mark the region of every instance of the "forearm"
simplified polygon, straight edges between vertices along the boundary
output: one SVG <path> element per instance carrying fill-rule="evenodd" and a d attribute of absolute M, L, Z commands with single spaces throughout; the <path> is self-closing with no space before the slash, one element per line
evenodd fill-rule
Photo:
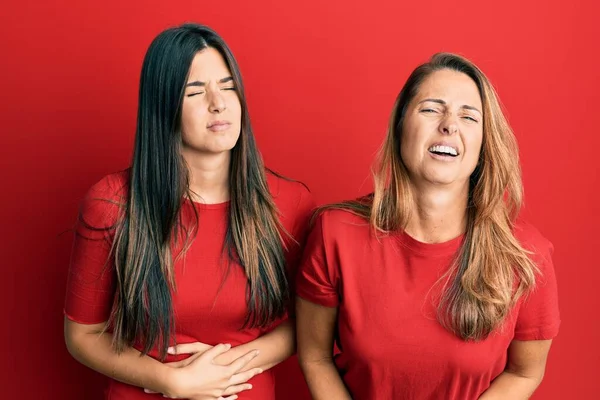
<path fill-rule="evenodd" d="M 295 353 L 295 338 L 294 323 L 288 319 L 275 328 L 274 330 L 252 341 L 232 348 L 232 349 L 216 358 L 216 362 L 222 365 L 228 364 L 237 358 L 253 350 L 259 350 L 260 354 L 241 370 L 246 371 L 254 368 L 269 369 L 282 362 Z"/>
<path fill-rule="evenodd" d="M 300 365 L 312 397 L 315 400 L 351 400 L 351 397 L 341 378 L 333 361 L 330 357 L 328 359 L 309 361 L 300 360 Z"/>
<path fill-rule="evenodd" d="M 132 348 L 125 349 L 121 354 L 117 354 L 111 344 L 112 337 L 111 333 L 84 333 L 71 340 L 67 341 L 67 347 L 72 356 L 81 363 L 94 370 L 113 379 L 132 385 L 167 394 L 173 394 L 173 380 L 171 375 L 174 369 L 168 367 L 162 363 L 148 356 L 141 356 L 140 352 Z"/>
<path fill-rule="evenodd" d="M 479 400 L 495 400 L 508 399 L 522 400 L 529 399 L 541 382 L 541 377 L 525 376 L 509 371 L 505 371 L 496 378 L 488 389 L 480 396 Z"/>

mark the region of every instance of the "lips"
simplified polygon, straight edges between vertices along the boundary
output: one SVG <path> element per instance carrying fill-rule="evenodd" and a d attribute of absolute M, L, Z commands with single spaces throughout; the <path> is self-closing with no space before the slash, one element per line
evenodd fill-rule
<path fill-rule="evenodd" d="M 218 131 L 222 131 L 228 129 L 231 124 L 230 122 L 226 121 L 212 121 L 214 122 L 210 122 L 207 126 L 207 129 L 213 131 L 217 132 Z"/>

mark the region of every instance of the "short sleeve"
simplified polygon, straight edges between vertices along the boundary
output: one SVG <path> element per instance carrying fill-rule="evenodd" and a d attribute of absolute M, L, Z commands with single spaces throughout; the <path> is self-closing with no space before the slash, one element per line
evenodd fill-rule
<path fill-rule="evenodd" d="M 111 257 L 111 249 L 113 241 L 116 222 L 119 214 L 120 201 L 106 177 L 90 189 L 82 202 L 78 219 L 75 228 L 75 232 L 68 276 L 64 312 L 67 317 L 76 322 L 86 324 L 92 324 L 104 322 L 109 319 L 113 303 L 115 291 L 115 278 L 114 263 Z"/>
<path fill-rule="evenodd" d="M 308 188 L 300 182 L 285 180 L 271 176 L 271 189 L 274 193 L 274 199 L 278 205 L 280 221 L 286 231 L 282 233 L 282 238 L 284 247 L 286 275 L 288 279 L 289 286 L 288 289 L 290 294 L 294 292 L 295 279 L 305 243 L 312 213 L 316 207 L 316 203 L 312 194 Z M 289 318 L 295 316 L 295 307 L 294 296 L 290 295 L 286 313 L 263 330 L 263 333 L 271 330 Z"/>
<path fill-rule="evenodd" d="M 313 212 L 316 207 L 316 203 L 313 196 L 309 190 L 304 187 L 302 188 L 295 211 L 295 216 L 291 233 L 295 242 L 287 244 L 288 249 L 286 259 L 288 272 L 292 286 L 294 281 L 306 242 L 311 217 Z"/>
<path fill-rule="evenodd" d="M 560 318 L 558 302 L 557 285 L 552 259 L 553 247 L 551 243 L 544 239 L 530 249 L 533 253 L 533 258 L 539 270 L 539 274 L 536 275 L 536 285 L 532 292 L 525 296 L 521 301 L 515 329 L 514 339 L 519 340 L 548 340 L 553 338 L 558 334 L 560 323 Z"/>
<path fill-rule="evenodd" d="M 314 226 L 309 234 L 296 280 L 296 295 L 308 301 L 327 307 L 337 307 L 340 303 L 338 290 L 339 268 L 335 257 L 328 256 L 332 249 L 328 249 L 328 240 L 333 238 L 327 238 L 325 230 L 325 224 L 326 212 L 319 215 L 316 219 Z"/>

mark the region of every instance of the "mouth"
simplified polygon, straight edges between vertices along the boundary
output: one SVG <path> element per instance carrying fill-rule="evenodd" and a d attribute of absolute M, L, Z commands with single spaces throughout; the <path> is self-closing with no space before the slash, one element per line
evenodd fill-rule
<path fill-rule="evenodd" d="M 210 122 L 207 126 L 207 129 L 213 131 L 222 131 L 228 129 L 231 124 L 227 121 L 212 121 L 214 122 Z"/>
<path fill-rule="evenodd" d="M 455 147 L 446 145 L 433 145 L 427 150 L 432 154 L 437 156 L 446 157 L 456 157 L 459 155 L 458 151 Z"/>

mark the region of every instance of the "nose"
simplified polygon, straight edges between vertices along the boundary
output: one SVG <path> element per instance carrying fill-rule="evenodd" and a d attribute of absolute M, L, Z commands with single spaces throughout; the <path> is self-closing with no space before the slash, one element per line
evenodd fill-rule
<path fill-rule="evenodd" d="M 453 135 L 457 133 L 458 131 L 458 123 L 455 116 L 451 115 L 447 115 L 440 123 L 439 128 L 440 133 L 444 134 L 445 135 Z"/>
<path fill-rule="evenodd" d="M 217 88 L 216 90 L 213 90 L 210 96 L 209 111 L 212 113 L 220 114 L 227 109 L 225 100 L 222 95 L 221 91 Z"/>

